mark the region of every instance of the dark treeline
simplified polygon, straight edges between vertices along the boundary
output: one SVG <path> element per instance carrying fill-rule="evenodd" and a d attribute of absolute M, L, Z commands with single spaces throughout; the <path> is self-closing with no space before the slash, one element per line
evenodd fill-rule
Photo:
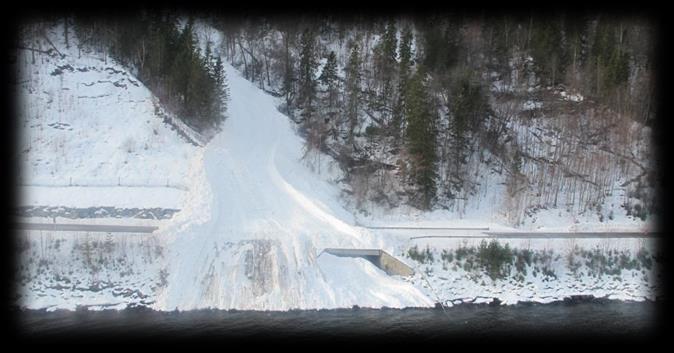
<path fill-rule="evenodd" d="M 306 138 L 307 158 L 319 158 L 318 149 L 340 161 L 357 200 L 372 200 L 394 206 L 405 202 L 426 210 L 435 206 L 450 207 L 476 191 L 476 165 L 494 166 L 507 176 L 508 192 L 513 196 L 531 191 L 541 204 L 583 204 L 583 208 L 594 207 L 608 195 L 617 179 L 631 173 L 631 168 L 643 169 L 639 177 L 624 184 L 634 183 L 633 197 L 642 198 L 646 209 L 649 197 L 639 191 L 652 184 L 652 168 L 638 161 L 631 148 L 641 135 L 626 131 L 632 122 L 649 127 L 654 118 L 652 25 L 646 19 L 596 15 L 514 16 L 475 17 L 447 14 L 418 17 L 210 17 L 209 23 L 223 32 L 225 55 L 247 78 L 284 101 L 282 108 L 296 123 Z M 544 144 L 530 126 L 540 120 L 548 134 L 556 134 L 563 144 Z M 543 107 L 521 108 L 526 101 L 543 102 Z M 582 102 L 570 101 L 568 95 L 582 95 Z"/>
<path fill-rule="evenodd" d="M 217 128 L 225 117 L 227 94 L 227 85 L 221 57 L 213 54 L 209 45 L 203 53 L 197 43 L 193 20 L 190 18 L 184 26 L 179 26 L 178 16 L 168 12 L 158 13 L 143 12 L 135 15 L 108 17 L 74 16 L 75 29 L 81 44 L 91 46 L 110 55 L 122 64 L 131 68 L 139 79 L 159 98 L 161 102 L 186 123 L 198 131 Z"/>

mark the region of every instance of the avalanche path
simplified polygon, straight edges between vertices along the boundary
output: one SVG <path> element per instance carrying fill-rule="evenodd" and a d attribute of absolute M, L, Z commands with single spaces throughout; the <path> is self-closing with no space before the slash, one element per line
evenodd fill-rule
<path fill-rule="evenodd" d="M 269 310 L 309 309 L 359 306 L 368 307 L 388 307 L 431 306 L 433 302 L 412 285 L 398 278 L 389 276 L 364 259 L 338 258 L 320 251 L 327 247 L 377 247 L 382 244 L 366 229 L 354 226 L 353 216 L 339 205 L 337 188 L 322 180 L 302 163 L 303 143 L 293 130 L 291 121 L 277 110 L 274 99 L 243 78 L 232 66 L 226 65 L 230 94 L 228 116 L 221 133 L 214 137 L 195 166 L 206 173 L 194 172 L 191 202 L 182 219 L 160 231 L 168 249 L 165 266 L 166 285 L 158 294 L 155 308 L 161 310 L 186 310 L 202 308 Z"/>

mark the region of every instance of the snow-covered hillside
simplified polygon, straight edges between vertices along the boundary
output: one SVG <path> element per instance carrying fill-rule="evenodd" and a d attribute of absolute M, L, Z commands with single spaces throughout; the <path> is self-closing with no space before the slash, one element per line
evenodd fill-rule
<path fill-rule="evenodd" d="M 431 307 L 436 301 L 448 302 L 485 296 L 513 304 L 519 300 L 547 301 L 573 295 L 610 295 L 622 299 L 639 300 L 656 297 L 655 269 L 632 268 L 632 261 L 652 262 L 653 245 L 638 240 L 610 243 L 584 240 L 573 244 L 560 241 L 510 241 L 512 247 L 543 252 L 545 274 L 556 271 L 561 280 L 536 279 L 536 261 L 526 265 L 529 273 L 518 282 L 514 276 L 494 283 L 476 265 L 445 259 L 428 263 L 409 256 L 411 250 L 427 246 L 436 259 L 446 252 L 476 245 L 475 239 L 432 242 L 413 241 L 408 233 L 370 230 L 361 224 L 388 225 L 477 226 L 511 230 L 491 208 L 477 208 L 469 219 L 458 220 L 451 212 L 408 213 L 379 210 L 372 217 L 359 219 L 344 206 L 339 167 L 331 158 L 322 154 L 319 165 L 306 163 L 304 144 L 292 121 L 276 109 L 281 102 L 249 82 L 232 65 L 225 65 L 229 87 L 228 118 L 217 135 L 204 147 L 196 147 L 183 140 L 155 114 L 152 94 L 122 67 L 107 59 L 79 54 L 70 36 L 71 50 L 67 50 L 60 34 L 64 28 L 55 26 L 47 34 L 65 56 L 38 54 L 34 65 L 29 51 L 20 51 L 23 102 L 21 120 L 24 125 L 22 182 L 33 185 L 31 202 L 77 207 L 96 206 L 150 207 L 154 204 L 178 203 L 181 210 L 152 235 L 105 235 L 26 231 L 20 234 L 19 303 L 27 308 L 124 307 L 142 305 L 159 310 L 186 310 L 202 308 L 276 310 L 352 307 Z M 586 250 L 625 251 L 625 265 L 596 280 L 567 272 L 566 254 L 577 246 Z M 384 249 L 414 267 L 417 272 L 412 278 L 390 276 L 364 259 L 341 258 L 322 252 L 327 247 Z M 552 215 L 542 223 L 568 231 Z M 494 203 L 494 195 L 483 195 L 484 204 Z M 577 273 L 595 268 L 590 261 Z M 213 44 L 214 53 L 222 55 L 217 42 Z M 84 195 L 88 190 L 98 190 L 97 196 Z M 202 26 L 199 39 L 220 37 L 204 35 Z M 50 44 L 37 41 L 41 47 L 46 51 Z M 70 187 L 71 182 L 87 187 Z M 86 201 L 68 202 L 69 198 Z"/>
<path fill-rule="evenodd" d="M 179 202 L 183 190 L 189 187 L 189 160 L 200 154 L 200 148 L 189 143 L 162 120 L 166 114 L 152 93 L 128 70 L 103 53 L 81 47 L 75 32 L 70 28 L 66 45 L 63 24 L 46 27 L 43 33 L 27 34 L 22 40 L 22 49 L 18 49 L 17 66 L 19 83 L 17 88 L 19 123 L 22 132 L 19 147 L 21 166 L 19 177 L 22 192 L 21 203 L 27 205 L 71 206 L 78 207 L 103 206 L 134 207 L 132 199 L 138 200 L 136 207 L 156 207 L 181 208 Z M 125 205 L 118 204 L 118 199 L 126 199 Z M 141 197 L 151 193 L 153 197 Z"/>
<path fill-rule="evenodd" d="M 345 173 L 341 186 L 348 209 L 358 214 L 363 224 L 405 221 L 492 222 L 530 230 L 635 230 L 650 227 L 654 220 L 649 204 L 655 191 L 646 177 L 652 170 L 651 129 L 643 120 L 630 117 L 619 109 L 609 109 L 605 100 L 572 85 L 548 85 L 538 68 L 542 63 L 524 47 L 510 43 L 506 60 L 499 64 L 488 45 L 478 50 L 486 42 L 493 43 L 492 33 L 509 28 L 492 28 L 479 21 L 449 20 L 447 28 L 440 17 L 431 21 L 437 26 L 425 27 L 426 19 L 412 20 L 391 18 L 391 22 L 374 19 L 368 24 L 345 24 L 328 19 L 310 35 L 295 33 L 282 23 L 270 20 L 263 31 L 257 31 L 254 23 L 239 27 L 214 19 L 209 21 L 223 30 L 224 35 L 200 25 L 202 41 L 209 39 L 216 43 L 224 41 L 228 60 L 260 88 L 286 98 L 278 106 L 297 121 L 301 120 L 301 104 L 286 81 L 293 81 L 304 57 L 308 63 L 312 49 L 316 59 L 315 75 L 320 76 L 331 52 L 336 58 L 335 74 L 340 82 L 337 108 L 320 103 L 315 107 L 326 123 L 323 150 L 338 158 Z M 396 66 L 403 63 L 401 49 L 406 28 L 411 31 L 412 72 L 421 66 L 436 65 L 477 49 L 479 55 L 464 58 L 473 73 L 482 77 L 475 89 L 482 91 L 490 109 L 475 126 L 464 155 L 453 155 L 466 146 L 455 135 L 457 98 L 446 95 L 456 89 L 444 82 L 454 80 L 453 69 L 426 67 L 435 100 L 438 116 L 435 152 L 438 156 L 433 183 L 437 186 L 432 214 L 410 207 L 417 192 L 410 188 L 408 156 L 393 135 L 388 112 L 393 104 L 385 99 L 396 94 L 382 92 L 383 79 L 396 81 Z M 357 89 L 360 104 L 349 126 L 345 126 L 349 62 L 352 55 L 356 59 L 354 68 L 360 68 Z M 455 40 L 472 42 L 470 51 L 460 46 L 449 50 L 452 55 L 431 65 L 424 60 Z M 399 51 L 392 59 L 393 67 L 384 66 L 381 54 L 390 44 Z M 327 86 L 319 81 L 317 91 L 319 101 L 328 97 Z M 354 129 L 353 141 L 340 141 L 349 129 Z M 456 38 L 434 41 L 444 30 Z M 298 121 L 305 131 L 311 128 Z M 484 29 L 472 33 L 473 26 Z M 481 42 L 477 37 L 489 33 Z M 311 49 L 300 43 L 312 43 Z M 300 22 L 308 29 L 313 25 Z"/>

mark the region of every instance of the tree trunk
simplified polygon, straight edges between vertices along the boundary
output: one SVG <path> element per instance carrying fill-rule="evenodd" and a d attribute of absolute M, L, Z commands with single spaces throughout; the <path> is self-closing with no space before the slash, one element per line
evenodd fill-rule
<path fill-rule="evenodd" d="M 246 79 L 249 79 L 248 68 L 246 59 L 245 54 L 245 52 L 241 43 L 240 37 L 237 37 L 237 42 L 239 46 L 244 62 L 244 71 Z"/>

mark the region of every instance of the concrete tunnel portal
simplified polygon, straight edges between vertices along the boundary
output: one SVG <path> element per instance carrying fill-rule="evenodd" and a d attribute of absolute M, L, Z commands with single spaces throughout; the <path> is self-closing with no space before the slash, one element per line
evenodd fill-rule
<path fill-rule="evenodd" d="M 362 258 L 372 263 L 389 275 L 410 276 L 414 274 L 414 270 L 409 266 L 381 249 L 357 249 L 335 248 L 327 248 L 322 251 L 335 256 L 344 257 L 355 257 Z"/>

